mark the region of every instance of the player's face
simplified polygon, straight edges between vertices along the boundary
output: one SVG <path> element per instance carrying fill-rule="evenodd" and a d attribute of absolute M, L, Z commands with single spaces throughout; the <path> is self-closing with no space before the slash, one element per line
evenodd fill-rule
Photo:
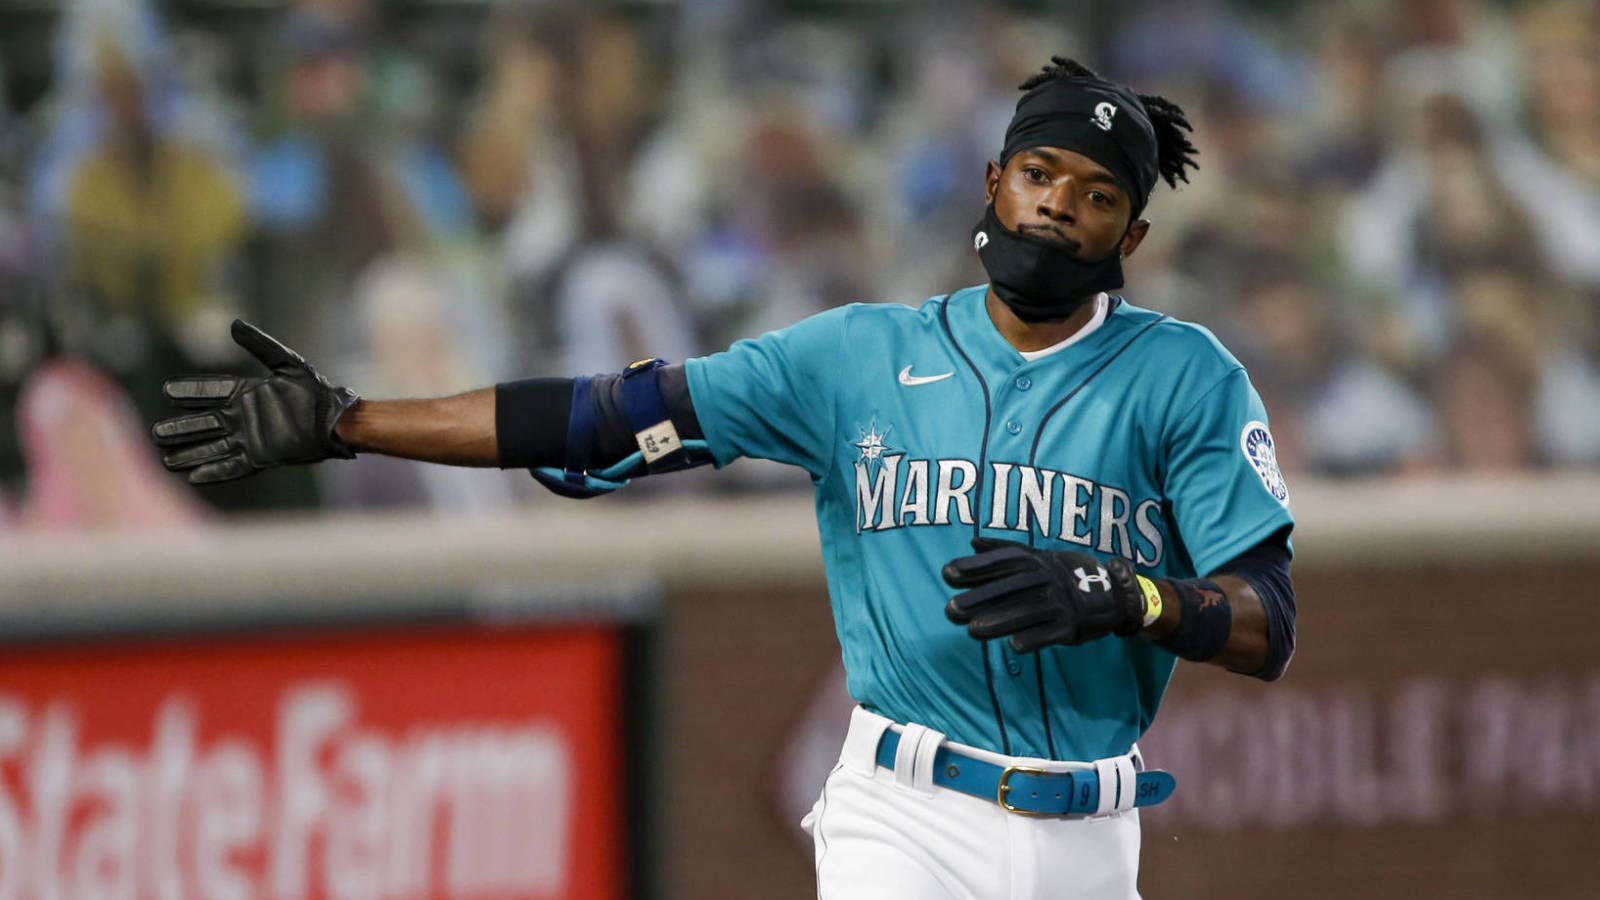
<path fill-rule="evenodd" d="M 1080 153 L 1056 148 L 1041 147 L 1017 152 L 1002 170 L 993 160 L 989 164 L 986 182 L 987 201 L 994 203 L 996 216 L 1006 227 L 1034 237 L 1060 242 L 1080 259 L 1101 260 L 1120 250 L 1124 256 L 1130 255 L 1144 237 L 1150 223 L 1141 219 L 1130 224 L 1131 200 L 1109 171 Z"/>

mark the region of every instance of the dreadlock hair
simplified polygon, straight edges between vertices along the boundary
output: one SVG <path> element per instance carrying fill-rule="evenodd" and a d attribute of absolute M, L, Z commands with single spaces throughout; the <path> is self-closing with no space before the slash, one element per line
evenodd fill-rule
<path fill-rule="evenodd" d="M 1189 183 L 1187 170 L 1200 168 L 1195 158 L 1198 151 L 1185 132 L 1193 133 L 1193 128 L 1180 106 L 1160 96 L 1137 94 L 1146 111 L 1152 125 L 1157 145 L 1157 167 L 1159 175 L 1174 189 L 1179 180 Z M 1051 80 L 1070 78 L 1101 78 L 1094 71 L 1075 60 L 1059 56 L 1051 56 L 1051 64 L 1019 85 L 1019 90 L 1028 91 Z"/>

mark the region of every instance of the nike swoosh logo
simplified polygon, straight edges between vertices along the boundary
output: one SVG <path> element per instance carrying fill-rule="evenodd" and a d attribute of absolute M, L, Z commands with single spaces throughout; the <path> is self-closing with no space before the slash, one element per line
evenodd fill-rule
<path fill-rule="evenodd" d="M 910 374 L 913 367 L 909 365 L 899 373 L 898 379 L 900 384 L 907 386 L 917 386 L 937 382 L 953 376 L 953 371 L 931 376 L 914 376 Z"/>

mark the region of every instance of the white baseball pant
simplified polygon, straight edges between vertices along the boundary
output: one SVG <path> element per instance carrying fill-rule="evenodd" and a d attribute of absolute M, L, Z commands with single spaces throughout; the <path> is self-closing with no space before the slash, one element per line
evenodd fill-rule
<path fill-rule="evenodd" d="M 1137 810 L 1086 817 L 1030 817 L 1006 811 L 998 803 L 934 784 L 925 771 L 913 778 L 875 764 L 877 744 L 886 728 L 900 732 L 902 740 L 931 741 L 995 765 L 1033 766 L 1055 772 L 1091 768 L 1093 764 L 1006 756 L 943 740 L 940 734 L 918 726 L 906 727 L 856 707 L 838 764 L 802 825 L 813 835 L 819 900 L 1065 900 L 1139 900 L 1136 885 L 1140 839 Z"/>

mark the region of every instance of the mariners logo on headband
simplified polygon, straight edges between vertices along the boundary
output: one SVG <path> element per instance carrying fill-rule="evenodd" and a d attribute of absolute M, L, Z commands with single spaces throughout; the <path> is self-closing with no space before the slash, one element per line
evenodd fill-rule
<path fill-rule="evenodd" d="M 1118 109 L 1114 104 L 1107 102 L 1102 102 L 1096 105 L 1094 112 L 1094 123 L 1104 131 L 1110 131 L 1112 127 L 1112 120 Z"/>

